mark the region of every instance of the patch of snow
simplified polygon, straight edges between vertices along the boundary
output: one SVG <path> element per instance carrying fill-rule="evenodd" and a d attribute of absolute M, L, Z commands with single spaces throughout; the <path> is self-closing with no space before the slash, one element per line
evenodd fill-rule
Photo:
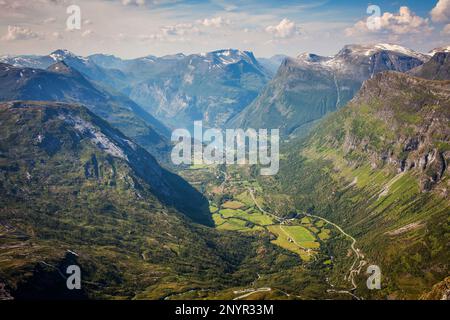
<path fill-rule="evenodd" d="M 413 57 L 417 55 L 417 52 L 399 45 L 382 43 L 375 45 L 376 50 L 377 49 L 391 51 L 404 54 L 406 55 L 413 56 Z"/>
<path fill-rule="evenodd" d="M 128 161 L 128 158 L 123 150 L 113 141 L 112 141 L 104 134 L 90 123 L 81 118 L 77 116 L 76 117 L 60 115 L 60 119 L 64 120 L 74 126 L 74 128 L 82 134 L 89 136 L 92 142 L 97 146 L 109 154 L 115 157 Z"/>
<path fill-rule="evenodd" d="M 56 62 L 59 62 L 61 58 L 61 56 L 56 54 L 52 54 L 48 55 Z"/>
<path fill-rule="evenodd" d="M 445 46 L 447 47 L 442 47 L 434 49 L 431 51 L 429 53 L 430 56 L 434 56 L 436 53 L 441 52 L 447 53 L 450 52 L 450 46 Z"/>
<path fill-rule="evenodd" d="M 80 256 L 75 252 L 73 251 L 68 249 L 67 252 L 72 254 L 73 255 L 78 256 L 76 257 Z"/>

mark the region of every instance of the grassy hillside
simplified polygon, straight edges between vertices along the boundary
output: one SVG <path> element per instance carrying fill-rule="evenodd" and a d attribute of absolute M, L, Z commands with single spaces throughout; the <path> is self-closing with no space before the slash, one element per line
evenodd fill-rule
<path fill-rule="evenodd" d="M 283 212 L 295 210 L 313 212 L 341 225 L 356 238 L 369 263 L 381 266 L 383 279 L 381 292 L 364 290 L 366 275 L 360 274 L 358 292 L 369 297 L 417 298 L 431 289 L 433 285 L 443 280 L 449 274 L 450 218 L 448 164 L 450 157 L 449 131 L 450 107 L 450 83 L 443 81 L 428 81 L 397 73 L 387 72 L 378 75 L 364 84 L 359 94 L 349 105 L 326 118 L 306 139 L 292 143 L 285 151 L 287 160 L 281 162 L 280 176 L 264 181 L 269 198 L 279 194 L 289 194 L 288 206 Z"/>
<path fill-rule="evenodd" d="M 292 265 L 296 261 L 271 245 L 268 238 L 226 232 L 220 233 L 195 222 L 210 223 L 210 215 L 204 198 L 180 178 L 163 170 L 148 153 L 83 107 L 58 103 L 30 102 L 15 102 L 0 104 L 0 194 L 0 283 L 11 296 L 18 298 L 69 298 L 73 297 L 104 298 L 161 298 L 182 292 L 196 290 L 213 290 L 217 292 L 235 286 L 251 283 L 255 277 L 255 269 L 267 272 L 278 270 L 290 260 Z M 65 268 L 74 262 L 82 267 L 83 290 L 74 295 L 65 288 Z"/>

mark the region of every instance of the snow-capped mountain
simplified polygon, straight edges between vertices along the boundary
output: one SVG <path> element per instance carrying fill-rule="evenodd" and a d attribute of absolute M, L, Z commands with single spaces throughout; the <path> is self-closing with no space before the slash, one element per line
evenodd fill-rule
<path fill-rule="evenodd" d="M 365 80 L 369 74 L 370 77 L 379 72 L 387 70 L 394 70 L 404 72 L 424 63 L 430 59 L 428 55 L 416 52 L 410 49 L 398 45 L 384 44 L 366 45 L 347 45 L 334 56 L 330 57 L 325 57 L 310 53 L 304 53 L 296 57 L 296 63 L 311 66 L 309 67 L 323 68 L 336 73 L 343 73 Z"/>
<path fill-rule="evenodd" d="M 227 123 L 227 127 L 261 128 L 280 128 L 282 133 L 286 135 L 305 133 L 312 124 L 326 114 L 343 106 L 353 97 L 360 88 L 363 82 L 380 72 L 389 70 L 405 72 L 421 65 L 431 57 L 397 45 L 383 44 L 374 45 L 347 45 L 335 55 L 331 57 L 325 57 L 310 53 L 303 53 L 295 58 L 289 58 L 285 59 L 276 75 L 256 99 L 239 114 Z"/>
<path fill-rule="evenodd" d="M 10 55 L 0 56 L 0 63 L 5 63 L 17 67 L 26 67 L 33 68 L 44 69 L 51 65 L 51 64 L 55 62 L 51 57 L 47 56 L 30 55 L 12 56 Z"/>
<path fill-rule="evenodd" d="M 126 82 L 125 76 L 119 71 L 114 69 L 107 70 L 99 66 L 93 61 L 91 59 L 77 55 L 65 49 L 58 49 L 47 55 L 40 56 L 36 55 L 12 56 L 5 56 L 0 58 L 0 62 L 12 65 L 18 67 L 26 67 L 38 69 L 46 69 L 51 65 L 58 62 L 63 61 L 69 66 L 75 69 L 91 80 L 109 87 L 119 90 L 123 87 Z"/>
<path fill-rule="evenodd" d="M 38 55 L 30 55 L 8 56 L 4 56 L 0 57 L 0 62 L 18 67 L 26 67 L 42 69 L 46 69 L 51 65 L 57 62 L 70 59 L 78 59 L 87 63 L 88 59 L 78 56 L 71 52 L 67 50 L 63 49 L 59 49 L 47 55 L 40 56 Z"/>
<path fill-rule="evenodd" d="M 430 56 L 434 56 L 435 54 L 439 52 L 443 52 L 447 53 L 450 52 L 450 45 L 448 46 L 447 46 L 436 48 L 430 51 L 429 54 Z"/>
<path fill-rule="evenodd" d="M 155 59 L 142 58 L 129 61 L 126 69 L 121 69 L 125 74 L 134 76 L 134 82 L 126 90 L 131 98 L 169 126 L 191 128 L 195 120 L 203 120 L 206 126 L 221 126 L 231 117 L 240 111 L 252 101 L 270 78 L 270 72 L 259 63 L 251 52 L 242 51 L 234 49 L 227 49 L 205 53 L 186 55 L 179 54 Z"/>
<path fill-rule="evenodd" d="M 404 54 L 402 55 L 413 57 L 417 59 L 425 61 L 428 60 L 427 55 L 420 53 L 408 48 L 396 44 L 380 43 L 373 45 L 351 45 L 344 47 L 344 50 L 349 50 L 355 55 L 361 55 L 370 56 L 379 52 L 383 51 L 387 51 L 394 52 L 398 54 Z"/>
<path fill-rule="evenodd" d="M 71 52 L 65 49 L 59 49 L 49 54 L 50 59 L 51 58 L 56 62 L 62 61 L 68 59 L 80 59 L 87 62 L 89 60 L 88 59 L 78 56 Z"/>
<path fill-rule="evenodd" d="M 9 64 L 19 67 L 31 67 L 41 69 L 45 69 L 56 62 L 62 61 L 69 66 L 77 70 L 87 78 L 105 87 L 109 87 L 125 94 L 141 105 L 151 114 L 156 116 L 169 125 L 174 126 L 191 127 L 194 120 L 202 120 L 209 125 L 220 126 L 252 101 L 272 76 L 271 72 L 262 66 L 251 52 L 234 49 L 226 49 L 205 53 L 186 55 L 182 53 L 160 57 L 150 56 L 134 59 L 124 60 L 111 55 L 97 54 L 86 57 L 79 56 L 67 50 L 60 49 L 44 56 L 31 56 L 3 57 L 0 61 Z"/>

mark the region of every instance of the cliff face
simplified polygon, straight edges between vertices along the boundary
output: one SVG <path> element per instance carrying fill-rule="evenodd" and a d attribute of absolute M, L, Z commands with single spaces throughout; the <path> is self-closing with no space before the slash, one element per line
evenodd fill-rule
<path fill-rule="evenodd" d="M 348 154 L 354 152 L 366 155 L 370 160 L 372 168 L 380 168 L 387 164 L 393 166 L 399 173 L 411 170 L 420 172 L 420 185 L 422 191 L 428 191 L 436 185 L 448 171 L 448 163 L 450 159 L 449 139 L 450 135 L 449 121 L 450 117 L 450 82 L 444 81 L 430 81 L 392 72 L 378 74 L 372 79 L 365 82 L 360 92 L 350 104 L 350 108 L 354 108 L 357 113 L 360 108 L 367 121 L 366 128 L 362 121 L 359 128 L 357 125 L 358 119 L 354 119 L 355 126 L 345 136 L 344 150 Z M 377 122 L 383 125 L 377 134 L 371 133 L 366 129 Z"/>
<path fill-rule="evenodd" d="M 431 59 L 424 64 L 418 67 L 413 69 L 410 73 L 415 76 L 427 79 L 434 80 L 450 80 L 450 52 L 436 52 Z"/>
<path fill-rule="evenodd" d="M 421 297 L 421 299 L 428 300 L 450 300 L 450 277 L 445 278 L 445 279 L 434 286 L 433 287 L 431 291 L 425 294 Z"/>

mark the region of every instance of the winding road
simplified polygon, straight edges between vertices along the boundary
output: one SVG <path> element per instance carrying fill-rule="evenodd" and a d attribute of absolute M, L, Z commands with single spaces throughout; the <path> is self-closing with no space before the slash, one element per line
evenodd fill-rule
<path fill-rule="evenodd" d="M 356 246 L 357 240 L 352 236 L 347 233 L 338 225 L 322 217 L 306 213 L 303 215 L 314 218 L 319 219 L 333 226 L 338 229 L 341 233 L 352 241 L 351 246 L 352 251 L 355 253 L 355 259 L 352 264 L 349 270 L 348 275 L 343 279 L 346 279 L 352 283 L 353 288 L 346 290 L 340 290 L 340 291 L 332 289 L 328 292 L 345 293 L 349 294 L 358 299 L 361 299 L 354 294 L 350 291 L 354 291 L 357 287 L 355 280 L 355 276 L 360 273 L 363 266 L 366 265 L 366 261 L 364 260 L 364 256 Z M 358 264 L 358 266 L 355 265 Z"/>
<path fill-rule="evenodd" d="M 358 300 L 362 299 L 353 293 L 357 288 L 357 285 L 355 281 L 355 276 L 360 274 L 362 267 L 368 263 L 364 260 L 364 256 L 360 251 L 360 249 L 356 247 L 357 241 L 355 238 L 346 232 L 338 225 L 325 218 L 315 215 L 307 213 L 303 213 L 305 216 L 321 220 L 328 224 L 333 226 L 344 236 L 351 240 L 350 248 L 355 253 L 355 258 L 347 274 L 345 275 L 344 280 L 351 282 L 352 288 L 345 290 L 328 289 L 327 292 L 332 293 L 348 294 Z M 283 225 L 287 220 L 264 210 L 257 201 L 252 188 L 248 187 L 249 193 L 255 205 L 261 212 L 270 216 L 278 222 L 282 231 L 300 248 L 310 253 L 310 251 L 296 243 L 296 242 L 283 227 Z M 267 287 L 257 288 L 259 289 L 251 288 L 233 292 L 236 294 L 244 293 L 244 294 L 235 298 L 234 300 L 242 299 L 258 292 L 265 292 L 273 290 Z M 230 178 L 226 172 L 221 172 L 225 175 L 225 179 L 222 185 L 223 186 Z"/>

